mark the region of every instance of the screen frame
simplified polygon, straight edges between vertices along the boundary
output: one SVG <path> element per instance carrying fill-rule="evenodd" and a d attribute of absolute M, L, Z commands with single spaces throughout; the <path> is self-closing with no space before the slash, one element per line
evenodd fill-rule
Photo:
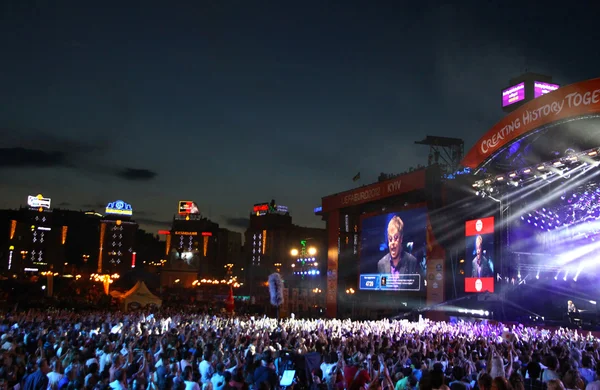
<path fill-rule="evenodd" d="M 464 232 L 463 236 L 464 242 L 464 251 L 465 267 L 463 268 L 465 272 L 462 285 L 463 285 L 462 292 L 465 294 L 484 294 L 488 290 L 479 292 L 475 291 L 467 291 L 467 279 L 472 277 L 467 272 L 466 265 L 474 259 L 470 259 L 471 253 L 469 253 L 468 246 L 469 239 L 475 239 L 475 237 L 479 235 L 493 237 L 493 251 L 492 251 L 494 258 L 493 262 L 494 268 L 494 272 L 492 277 L 493 283 L 493 291 L 489 291 L 490 293 L 494 293 L 498 286 L 496 286 L 497 282 L 497 275 L 501 274 L 501 268 L 502 266 L 499 254 L 500 254 L 500 246 L 499 241 L 501 230 L 497 228 L 497 224 L 499 221 L 497 213 L 493 212 L 480 217 L 472 217 L 464 220 L 463 223 Z M 493 219 L 493 231 L 488 233 L 479 233 L 471 235 L 467 235 L 467 223 L 479 220 L 491 219 Z M 470 265 L 468 271 L 472 271 L 471 266 Z"/>
<path fill-rule="evenodd" d="M 418 290 L 384 290 L 380 291 L 374 290 L 364 290 L 360 289 L 361 274 L 360 270 L 362 258 L 362 229 L 364 220 L 373 217 L 417 209 L 425 209 L 427 225 L 425 228 L 425 237 L 427 237 L 427 231 L 430 225 L 429 213 L 429 209 L 426 202 L 421 202 L 388 208 L 382 211 L 375 211 L 361 214 L 358 223 L 358 232 L 359 236 L 358 243 L 358 260 L 356 266 L 356 270 L 357 274 L 356 278 L 357 286 L 357 292 L 369 293 L 374 292 L 378 294 L 405 294 L 408 296 L 413 296 L 426 297 L 427 293 L 427 288 L 425 287 Z M 426 259 L 428 262 L 429 258 L 426 252 Z"/>
<path fill-rule="evenodd" d="M 506 109 L 508 107 L 512 107 L 516 104 L 521 103 L 527 100 L 527 86 L 524 80 L 520 82 L 515 84 L 507 87 L 507 88 L 502 89 L 501 94 L 501 105 L 502 109 Z M 519 90 L 523 90 L 523 98 L 513 102 L 505 105 L 504 102 L 504 93 L 509 90 L 518 87 L 520 87 L 522 84 L 522 88 L 517 89 Z"/>

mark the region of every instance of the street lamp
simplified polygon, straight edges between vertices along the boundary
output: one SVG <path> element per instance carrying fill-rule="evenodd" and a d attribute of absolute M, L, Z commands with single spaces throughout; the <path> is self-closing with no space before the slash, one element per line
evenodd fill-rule
<path fill-rule="evenodd" d="M 119 279 L 120 275 L 115 273 L 116 274 L 111 275 L 107 274 L 91 274 L 90 279 L 90 280 L 98 282 L 102 282 L 104 289 L 105 295 L 109 295 L 110 284 L 113 283 L 114 280 Z"/>
<path fill-rule="evenodd" d="M 355 307 L 355 299 L 353 299 L 354 297 L 355 291 L 353 288 L 350 288 L 346 289 L 346 292 L 349 296 L 349 298 L 351 302 L 351 316 L 354 317 Z"/>

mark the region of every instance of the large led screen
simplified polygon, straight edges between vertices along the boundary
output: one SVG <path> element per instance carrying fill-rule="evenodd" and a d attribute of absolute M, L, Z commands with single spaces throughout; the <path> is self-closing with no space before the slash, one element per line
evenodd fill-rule
<path fill-rule="evenodd" d="M 383 214 L 363 219 L 361 225 L 360 270 L 360 290 L 405 291 L 424 291 L 425 284 L 426 254 L 427 208 L 418 208 L 395 213 Z"/>
<path fill-rule="evenodd" d="M 494 261 L 494 217 L 488 217 L 479 219 L 466 221 L 465 228 L 466 243 L 465 288 L 465 292 L 480 293 L 488 292 L 493 293 L 495 280 Z"/>
<path fill-rule="evenodd" d="M 534 98 L 537 98 L 543 95 L 551 92 L 559 88 L 559 85 L 536 81 L 534 83 Z"/>
<path fill-rule="evenodd" d="M 525 84 L 526 83 L 522 82 L 506 89 L 502 91 L 502 107 L 505 107 L 523 100 L 525 99 Z"/>

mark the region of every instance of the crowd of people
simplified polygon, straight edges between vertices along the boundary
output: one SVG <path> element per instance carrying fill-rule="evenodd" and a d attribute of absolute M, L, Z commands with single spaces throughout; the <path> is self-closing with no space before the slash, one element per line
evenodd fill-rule
<path fill-rule="evenodd" d="M 285 387 L 330 390 L 425 390 L 438 389 L 467 390 L 600 389 L 596 363 L 600 363 L 599 341 L 591 335 L 565 329 L 551 331 L 526 327 L 487 323 L 379 320 L 375 321 L 277 319 L 234 316 L 213 316 L 164 310 L 153 313 L 77 312 L 53 310 L 3 313 L 0 328 L 0 389 L 140 389 L 267 390 Z"/>

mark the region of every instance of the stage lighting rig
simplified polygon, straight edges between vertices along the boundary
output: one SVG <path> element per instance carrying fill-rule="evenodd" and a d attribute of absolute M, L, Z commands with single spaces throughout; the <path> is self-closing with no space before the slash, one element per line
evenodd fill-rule
<path fill-rule="evenodd" d="M 488 192 L 494 186 L 500 189 L 506 185 L 514 187 L 518 187 L 529 183 L 538 179 L 547 180 L 555 176 L 568 179 L 573 169 L 581 166 L 590 165 L 593 167 L 600 165 L 600 148 L 596 148 L 577 153 L 570 149 L 566 151 L 565 156 L 551 161 L 539 163 L 534 166 L 526 167 L 502 174 L 488 175 L 474 182 L 472 186 L 477 193 Z"/>

